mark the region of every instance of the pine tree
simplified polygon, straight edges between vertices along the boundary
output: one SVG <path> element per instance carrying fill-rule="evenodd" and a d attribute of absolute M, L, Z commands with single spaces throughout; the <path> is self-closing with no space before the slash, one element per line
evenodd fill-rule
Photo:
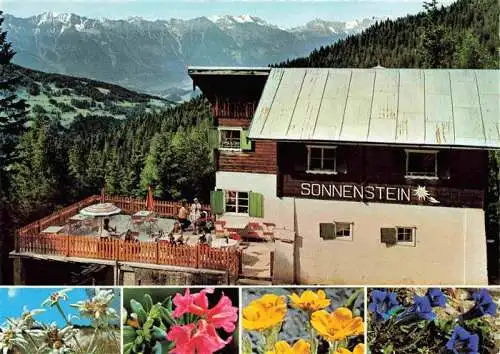
<path fill-rule="evenodd" d="M 27 121 L 27 106 L 24 100 L 18 98 L 16 94 L 16 88 L 20 78 L 16 74 L 12 66 L 11 61 L 15 53 L 10 42 L 7 41 L 7 32 L 2 30 L 3 16 L 0 10 L 0 198 L 6 197 L 8 189 L 8 181 L 7 170 L 11 164 L 15 161 L 16 157 L 15 149 L 20 137 L 25 132 L 25 124 Z"/>

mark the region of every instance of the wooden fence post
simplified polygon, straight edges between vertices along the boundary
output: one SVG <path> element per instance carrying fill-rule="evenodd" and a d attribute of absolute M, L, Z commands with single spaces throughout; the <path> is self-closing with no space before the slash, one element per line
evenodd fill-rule
<path fill-rule="evenodd" d="M 66 246 L 66 257 L 69 257 L 70 255 L 70 237 L 72 237 L 68 235 L 66 238 L 67 245 Z"/>
<path fill-rule="evenodd" d="M 156 264 L 160 264 L 159 259 L 160 258 L 159 253 L 160 252 L 159 247 L 160 242 L 157 241 L 156 244 Z"/>

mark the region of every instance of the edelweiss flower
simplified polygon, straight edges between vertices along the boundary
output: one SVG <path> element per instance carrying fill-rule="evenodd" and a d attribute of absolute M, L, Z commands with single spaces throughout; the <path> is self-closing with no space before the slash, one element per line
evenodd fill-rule
<path fill-rule="evenodd" d="M 29 329 L 33 327 L 35 323 L 34 316 L 44 312 L 46 311 L 43 309 L 36 309 L 29 311 L 27 307 L 25 305 L 23 308 L 23 314 L 22 314 L 18 324 L 21 330 Z"/>
<path fill-rule="evenodd" d="M 46 349 L 50 350 L 50 354 L 57 354 L 70 353 L 74 352 L 74 351 L 69 344 L 69 341 L 79 332 L 71 326 L 67 326 L 61 329 L 57 328 L 56 324 L 52 323 L 51 325 L 45 326 L 41 331 L 37 331 L 37 334 L 32 333 L 36 337 L 42 342 L 44 343 L 39 349 Z"/>
<path fill-rule="evenodd" d="M 414 190 L 414 194 L 418 199 L 420 201 L 427 199 L 430 195 L 425 186 L 424 187 L 420 186 L 419 186 L 415 189 Z"/>
<path fill-rule="evenodd" d="M 70 305 L 70 306 L 78 308 L 81 316 L 89 318 L 96 324 L 106 326 L 108 325 L 110 320 L 118 317 L 117 311 L 109 305 L 114 298 L 113 290 L 96 289 L 96 295 L 92 299 L 84 301 L 80 301 L 75 304 Z"/>
<path fill-rule="evenodd" d="M 14 348 L 20 348 L 26 351 L 28 343 L 24 338 L 20 330 L 9 325 L 7 328 L 1 328 L 0 337 L 0 349 L 2 354 L 6 354 L 10 352 Z"/>
<path fill-rule="evenodd" d="M 68 288 L 67 289 L 63 289 L 54 293 L 51 294 L 42 304 L 42 306 L 53 306 L 59 303 L 60 300 L 68 300 L 68 295 L 67 297 L 66 293 L 72 290 Z"/>

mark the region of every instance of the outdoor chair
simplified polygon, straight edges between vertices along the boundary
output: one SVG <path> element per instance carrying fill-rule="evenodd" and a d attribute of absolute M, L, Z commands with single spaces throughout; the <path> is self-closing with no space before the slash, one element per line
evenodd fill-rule
<path fill-rule="evenodd" d="M 227 234 L 227 230 L 225 229 L 226 221 L 220 220 L 216 221 L 215 222 L 215 233 L 216 237 L 225 237 Z"/>

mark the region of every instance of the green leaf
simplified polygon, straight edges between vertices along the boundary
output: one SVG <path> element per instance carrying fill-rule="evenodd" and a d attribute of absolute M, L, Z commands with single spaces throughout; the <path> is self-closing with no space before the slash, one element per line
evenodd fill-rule
<path fill-rule="evenodd" d="M 172 325 L 176 323 L 176 322 L 173 318 L 170 311 L 168 311 L 168 309 L 164 307 L 160 307 L 159 309 L 161 317 L 164 321 L 170 325 Z"/>
<path fill-rule="evenodd" d="M 170 312 L 172 312 L 173 308 L 172 307 L 172 299 L 170 296 L 168 297 L 163 301 L 162 305 Z"/>
<path fill-rule="evenodd" d="M 126 354 L 130 354 L 132 352 L 133 344 L 134 343 L 126 343 L 125 345 L 124 343 L 123 349 L 123 353 Z"/>
<path fill-rule="evenodd" d="M 242 354 L 252 354 L 252 345 L 251 341 L 248 336 L 245 336 L 243 340 L 242 349 Z"/>
<path fill-rule="evenodd" d="M 162 354 L 162 346 L 160 342 L 157 342 L 153 347 L 151 350 L 151 354 Z"/>
<path fill-rule="evenodd" d="M 137 336 L 136 329 L 130 326 L 123 326 L 123 339 L 124 343 L 127 343 L 134 342 Z"/>
<path fill-rule="evenodd" d="M 384 346 L 383 354 L 393 354 L 394 350 L 393 345 L 394 344 L 390 343 L 385 347 Z"/>
<path fill-rule="evenodd" d="M 146 312 L 149 312 L 153 306 L 153 301 L 150 295 L 146 293 L 144 295 L 144 307 Z"/>
<path fill-rule="evenodd" d="M 151 333 L 153 338 L 158 341 L 162 341 L 166 340 L 167 332 L 155 326 L 153 326 Z"/>
<path fill-rule="evenodd" d="M 130 306 L 133 312 L 137 314 L 138 318 L 138 320 L 141 325 L 144 324 L 147 318 L 147 314 L 144 309 L 142 305 L 137 301 L 133 299 L 131 299 L 130 302 Z"/>

